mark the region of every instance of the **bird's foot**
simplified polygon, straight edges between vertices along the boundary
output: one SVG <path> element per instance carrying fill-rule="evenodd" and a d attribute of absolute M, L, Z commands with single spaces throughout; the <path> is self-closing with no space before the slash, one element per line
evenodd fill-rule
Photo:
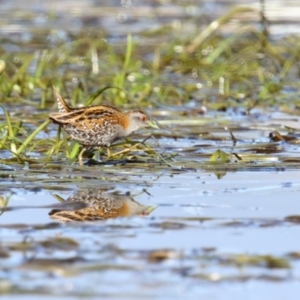
<path fill-rule="evenodd" d="M 111 157 L 113 157 L 128 153 L 129 152 L 136 149 L 137 147 L 141 145 L 141 143 L 138 143 L 128 148 L 118 152 L 114 153 L 111 154 Z"/>

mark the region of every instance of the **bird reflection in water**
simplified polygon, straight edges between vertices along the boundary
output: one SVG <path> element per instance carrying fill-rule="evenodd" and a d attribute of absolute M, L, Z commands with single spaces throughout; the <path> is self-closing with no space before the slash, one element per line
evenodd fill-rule
<path fill-rule="evenodd" d="M 77 201 L 89 204 L 89 207 L 77 210 L 64 210 L 54 209 L 49 212 L 50 218 L 58 220 L 62 222 L 81 221 L 94 221 L 120 217 L 128 217 L 138 215 L 148 215 L 157 207 L 153 206 L 145 206 L 135 201 L 131 196 L 121 195 L 117 195 L 113 193 L 108 193 L 102 189 L 90 189 L 86 190 L 80 190 L 74 195 L 69 197 L 65 202 L 75 202 Z"/>

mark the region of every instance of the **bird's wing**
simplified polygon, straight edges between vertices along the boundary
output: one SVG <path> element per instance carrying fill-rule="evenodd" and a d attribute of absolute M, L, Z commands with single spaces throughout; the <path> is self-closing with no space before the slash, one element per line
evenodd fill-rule
<path fill-rule="evenodd" d="M 80 109 L 81 110 L 70 111 L 72 112 L 60 112 L 50 113 L 49 115 L 50 119 L 51 119 L 57 123 L 62 124 L 62 125 L 65 124 L 73 123 L 77 122 L 78 118 L 84 113 L 84 110 Z"/>
<path fill-rule="evenodd" d="M 79 127 L 86 127 L 88 128 L 94 125 L 102 126 L 105 121 L 109 121 L 112 125 L 116 124 L 120 124 L 121 112 L 113 107 L 105 106 L 96 106 L 92 107 L 78 109 L 70 112 L 58 113 L 51 113 L 49 116 L 53 121 L 59 124 L 63 125 L 67 124 L 71 124 L 75 125 Z"/>

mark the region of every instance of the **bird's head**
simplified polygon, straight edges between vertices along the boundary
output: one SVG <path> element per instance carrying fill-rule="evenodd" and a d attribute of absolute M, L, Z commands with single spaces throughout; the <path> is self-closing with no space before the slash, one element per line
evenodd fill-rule
<path fill-rule="evenodd" d="M 127 124 L 126 131 L 128 135 L 141 128 L 149 127 L 158 129 L 158 125 L 153 121 L 149 119 L 147 115 L 142 111 L 138 110 L 134 110 L 126 113 L 127 115 Z"/>

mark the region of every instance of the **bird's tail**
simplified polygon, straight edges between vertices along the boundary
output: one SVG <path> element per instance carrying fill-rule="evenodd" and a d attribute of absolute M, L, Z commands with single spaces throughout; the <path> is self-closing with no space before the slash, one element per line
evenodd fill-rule
<path fill-rule="evenodd" d="M 64 113 L 71 112 L 71 108 L 70 108 L 62 97 L 59 93 L 57 89 L 53 86 L 53 90 L 56 97 L 57 102 L 58 106 L 59 113 Z"/>

